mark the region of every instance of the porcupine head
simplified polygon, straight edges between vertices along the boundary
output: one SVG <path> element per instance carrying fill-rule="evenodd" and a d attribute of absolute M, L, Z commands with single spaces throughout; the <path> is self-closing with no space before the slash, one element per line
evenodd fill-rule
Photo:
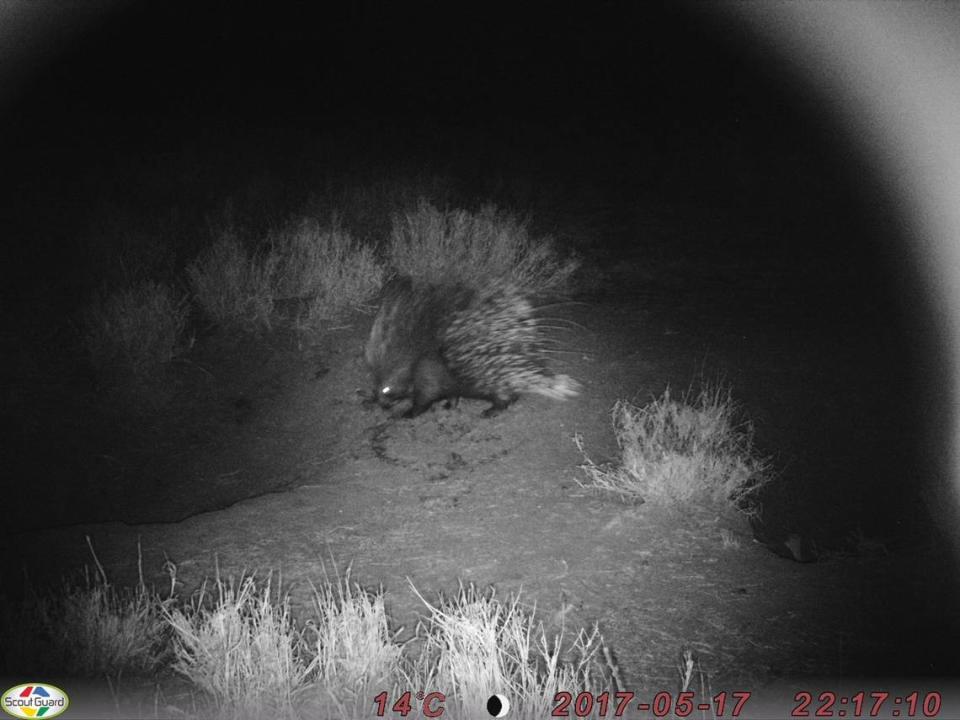
<path fill-rule="evenodd" d="M 441 357 L 439 336 L 440 328 L 446 320 L 449 304 L 453 299 L 445 289 L 424 285 L 416 285 L 408 278 L 402 277 L 394 280 L 385 288 L 381 307 L 373 326 L 365 351 L 365 359 L 373 377 L 373 398 L 383 408 L 392 409 L 401 404 L 393 415 L 410 417 L 421 414 L 438 399 L 456 397 L 458 384 Z"/>

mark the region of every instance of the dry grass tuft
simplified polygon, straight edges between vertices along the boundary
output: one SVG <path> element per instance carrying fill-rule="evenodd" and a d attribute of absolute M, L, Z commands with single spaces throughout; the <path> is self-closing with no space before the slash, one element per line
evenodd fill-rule
<path fill-rule="evenodd" d="M 176 597 L 176 567 L 169 563 L 170 595 L 164 599 L 141 583 L 131 592 L 116 590 L 107 583 L 99 563 L 96 576 L 82 586 L 71 585 L 17 605 L 1 604 L 8 673 L 30 671 L 119 678 L 133 673 L 160 678 L 165 667 L 174 670 L 196 688 L 190 711 L 218 717 L 254 717 L 269 713 L 272 717 L 359 718 L 375 716 L 374 696 L 386 691 L 390 706 L 407 692 L 426 688 L 444 694 L 445 715 L 472 717 L 494 692 L 506 694 L 513 704 L 512 715 L 521 718 L 545 717 L 554 706 L 555 693 L 571 688 L 597 693 L 609 689 L 618 672 L 597 629 L 579 631 L 568 643 L 561 633 L 551 638 L 514 595 L 505 600 L 463 585 L 454 597 L 431 604 L 410 584 L 428 610 L 413 639 L 404 645 L 391 628 L 382 591 L 368 593 L 346 576 L 325 579 L 313 589 L 313 601 L 302 624 L 295 622 L 288 593 L 280 590 L 272 575 L 260 583 L 251 575 L 205 582 L 189 602 Z M 423 707 L 411 696 L 414 717 L 423 717 Z M 44 662 L 25 665 L 31 657 Z"/>
<path fill-rule="evenodd" d="M 561 634 L 549 640 L 542 625 L 521 607 L 517 595 L 498 601 L 493 591 L 483 594 L 473 586 L 461 587 L 455 596 L 432 606 L 413 588 L 430 615 L 421 627 L 422 650 L 411 679 L 414 685 L 441 688 L 448 692 L 447 710 L 453 717 L 470 717 L 484 707 L 488 698 L 495 693 L 505 694 L 512 702 L 511 716 L 521 718 L 548 717 L 555 705 L 556 692 L 573 688 L 598 694 L 608 687 L 603 665 L 604 643 L 596 626 L 591 632 L 581 630 L 567 647 Z"/>
<path fill-rule="evenodd" d="M 313 587 L 313 617 L 307 621 L 305 629 L 306 645 L 312 658 L 306 671 L 314 684 L 322 706 L 335 709 L 338 717 L 364 717 L 372 699 L 379 691 L 398 687 L 403 649 L 390 629 L 382 592 L 370 593 L 351 581 L 349 568 L 344 577 L 333 580 L 326 578 L 322 585 Z"/>
<path fill-rule="evenodd" d="M 169 607 L 163 615 L 173 632 L 174 669 L 212 698 L 219 711 L 224 713 L 269 711 L 273 714 L 285 714 L 292 708 L 295 695 L 308 674 L 300 656 L 301 636 L 291 617 L 288 597 L 273 590 L 270 577 L 259 587 L 252 576 L 242 576 L 239 580 L 215 578 L 212 594 L 205 583 L 192 602 L 184 607 Z"/>
<path fill-rule="evenodd" d="M 599 465 L 589 458 L 578 435 L 574 439 L 585 460 L 581 467 L 589 480 L 579 485 L 615 494 L 627 501 L 644 501 L 676 506 L 694 502 L 720 506 L 731 506 L 750 516 L 759 511 L 755 498 L 758 490 L 772 478 L 770 460 L 757 456 L 753 446 L 753 427 L 748 421 L 739 419 L 740 413 L 728 390 L 718 386 L 704 388 L 696 397 L 672 398 L 668 388 L 661 397 L 642 407 L 618 400 L 612 411 L 612 423 L 621 455 L 619 464 Z"/>

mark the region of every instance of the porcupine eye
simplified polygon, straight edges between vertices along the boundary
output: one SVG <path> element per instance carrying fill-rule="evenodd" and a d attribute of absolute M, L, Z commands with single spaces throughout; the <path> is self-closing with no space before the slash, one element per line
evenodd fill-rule
<path fill-rule="evenodd" d="M 401 387 L 392 385 L 385 385 L 380 390 L 380 398 L 381 402 L 389 403 L 391 404 L 402 398 L 404 393 Z"/>

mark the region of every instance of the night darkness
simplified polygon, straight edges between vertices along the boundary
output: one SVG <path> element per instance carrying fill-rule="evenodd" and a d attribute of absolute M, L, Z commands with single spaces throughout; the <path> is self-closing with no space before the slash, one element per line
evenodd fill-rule
<path fill-rule="evenodd" d="M 120 3 L 115 10 L 73 10 L 74 33 L 48 31 L 59 43 L 27 56 L 14 93 L 6 94 L 10 237 L 32 236 L 9 245 L 15 267 L 34 260 L 68 269 L 57 276 L 82 295 L 97 285 L 101 260 L 78 235 L 77 226 L 102 223 L 90 206 L 107 203 L 135 216 L 168 210 L 200 216 L 259 182 L 270 186 L 275 214 L 297 208 L 322 175 L 366 171 L 373 176 L 386 167 L 455 176 L 469 194 L 482 199 L 503 178 L 592 189 L 618 225 L 604 230 L 600 252 L 614 256 L 659 243 L 632 231 L 639 197 L 656 206 L 664 196 L 726 212 L 779 213 L 783 224 L 798 222 L 790 212 L 831 212 L 854 224 L 864 216 L 883 229 L 896 219 L 889 200 L 863 181 L 871 172 L 823 99 L 818 99 L 773 54 L 760 52 L 743 28 L 720 15 L 690 13 L 671 4 L 595 4 L 591 9 L 423 4 L 382 7 L 375 3 L 319 10 L 308 3 L 282 3 L 270 12 L 208 4 Z M 864 237 L 865 249 L 814 231 L 798 243 L 774 234 L 737 240 L 735 251 L 780 261 L 788 253 L 798 274 L 830 275 L 831 291 L 853 296 L 849 283 L 872 282 L 877 272 L 904 276 L 902 265 L 853 271 L 851 259 L 872 263 L 889 249 L 884 238 Z M 11 299 L 26 298 L 32 314 L 37 311 L 36 283 L 31 274 L 15 272 Z M 715 235 L 696 238 L 686 253 L 729 252 L 729 239 Z M 196 246 L 178 230 L 176 263 L 190 260 Z M 77 263 L 96 265 L 76 274 Z"/>
<path fill-rule="evenodd" d="M 458 579 L 523 592 L 546 609 L 569 602 L 578 625 L 597 621 L 634 687 L 672 677 L 676 652 L 693 644 L 717 682 L 766 684 L 790 677 L 945 676 L 958 669 L 943 639 L 958 628 L 946 539 L 930 515 L 945 457 L 947 368 L 939 311 L 923 282 L 904 206 L 883 167 L 829 91 L 835 78 L 805 74 L 720 6 L 661 3 L 239 3 L 48 2 L 13 46 L 0 107 L 4 426 L 10 498 L 26 497 L 44 512 L 8 513 L 5 560 L 10 577 L 32 562 L 38 585 L 87 561 L 86 535 L 117 582 L 135 579 L 138 537 L 151 578 L 167 556 L 182 564 L 184 589 L 214 569 L 285 568 L 285 579 L 309 581 L 323 557 L 336 556 L 364 586 L 386 585 L 400 618 L 408 611 L 405 576 L 428 593 L 454 590 Z M 383 252 L 394 213 L 418 199 L 474 211 L 488 203 L 528 220 L 532 236 L 551 237 L 558 254 L 580 257 L 580 272 L 565 291 L 544 299 L 565 329 L 556 362 L 585 386 L 580 397 L 565 403 L 524 399 L 489 421 L 470 402 L 391 424 L 356 395 L 369 384 L 361 353 L 376 300 L 309 335 L 281 323 L 253 332 L 220 328 L 192 301 L 187 269 L 226 227 L 253 248 L 300 218 L 338 216 L 359 243 Z M 575 432 L 601 457 L 617 453 L 608 415 L 616 399 L 644 401 L 716 378 L 728 385 L 777 476 L 763 494 L 763 514 L 741 528 L 735 551 L 694 512 L 659 516 L 649 503 L 630 510 L 579 489 Z M 118 391 L 84 346 L 85 308 L 146 281 L 163 283 L 186 297 L 188 347 L 135 392 Z M 767 617 L 770 647 L 750 646 L 751 617 Z M 539 570 L 559 561 L 581 578 L 552 581 Z M 618 587 L 599 592 L 603 567 L 618 569 Z M 705 587 L 670 584 L 685 576 L 714 578 Z M 543 546 L 536 559 L 510 549 Z"/>

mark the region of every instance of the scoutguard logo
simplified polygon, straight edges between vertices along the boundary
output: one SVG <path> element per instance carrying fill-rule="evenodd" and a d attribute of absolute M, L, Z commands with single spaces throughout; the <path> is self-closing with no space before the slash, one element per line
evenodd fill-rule
<path fill-rule="evenodd" d="M 0 705 L 5 712 L 15 718 L 42 718 L 47 719 L 56 717 L 63 713 L 69 705 L 69 698 L 64 691 L 53 685 L 42 683 L 27 683 L 12 687 L 0 696 Z"/>

